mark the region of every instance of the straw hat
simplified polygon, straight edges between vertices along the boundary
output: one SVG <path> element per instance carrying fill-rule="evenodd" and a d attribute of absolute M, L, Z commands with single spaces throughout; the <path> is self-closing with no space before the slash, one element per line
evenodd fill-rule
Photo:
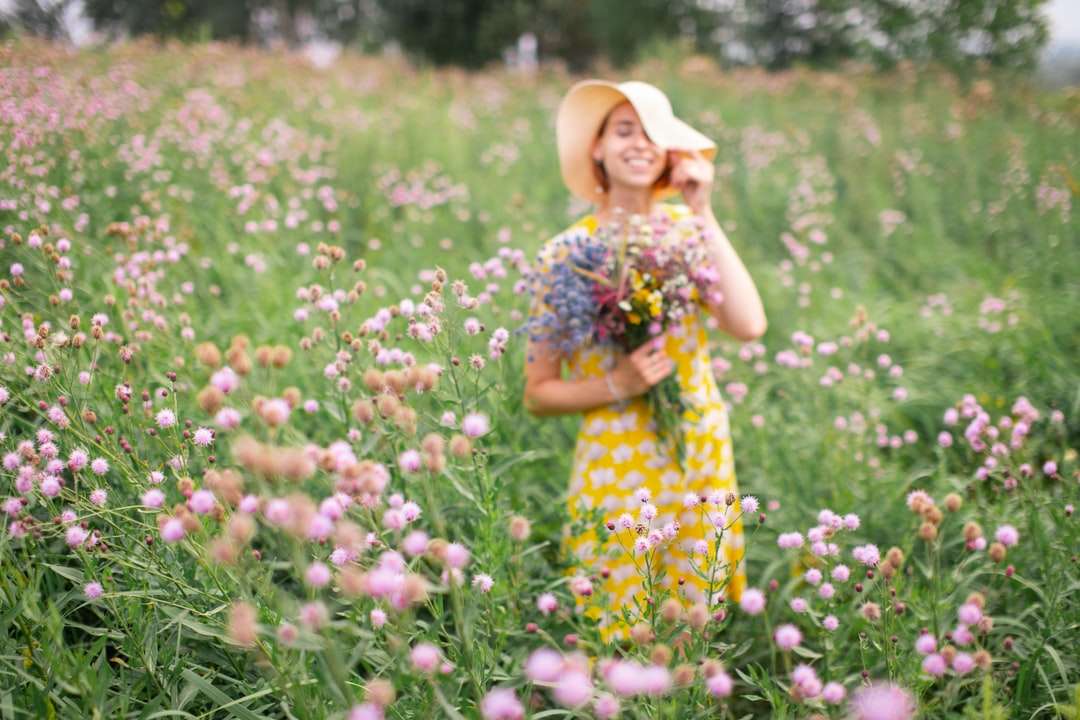
<path fill-rule="evenodd" d="M 603 197 L 602 189 L 598 187 L 590 150 L 604 119 L 613 108 L 628 100 L 636 111 L 649 139 L 664 150 L 699 150 L 710 161 L 716 156 L 716 146 L 713 141 L 674 115 L 670 101 L 662 91 L 650 84 L 638 81 L 617 83 L 593 79 L 578 82 L 568 91 L 559 106 L 556 121 L 557 144 L 562 178 L 572 193 L 583 199 L 597 204 Z M 658 199 L 678 192 L 667 184 L 654 190 L 654 198 Z"/>

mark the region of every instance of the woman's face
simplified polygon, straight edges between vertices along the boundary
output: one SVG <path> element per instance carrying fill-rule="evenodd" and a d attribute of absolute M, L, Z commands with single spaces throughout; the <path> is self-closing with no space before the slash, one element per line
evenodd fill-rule
<path fill-rule="evenodd" d="M 611 111 L 601 136 L 596 139 L 591 156 L 602 163 L 607 175 L 609 187 L 622 186 L 630 188 L 650 189 L 663 173 L 667 164 L 667 152 L 655 144 L 648 138 L 636 112 L 630 102 L 623 102 Z"/>

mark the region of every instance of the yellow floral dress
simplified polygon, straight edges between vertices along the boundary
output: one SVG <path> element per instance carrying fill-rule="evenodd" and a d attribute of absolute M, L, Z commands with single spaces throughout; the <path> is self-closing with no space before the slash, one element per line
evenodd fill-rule
<path fill-rule="evenodd" d="M 674 520 L 681 527 L 675 539 L 658 546 L 656 558 L 666 572 L 663 582 L 685 607 L 705 599 L 710 583 L 691 570 L 691 556 L 702 569 L 706 559 L 694 549 L 703 539 L 720 566 L 711 579 L 715 601 L 723 597 L 737 602 L 746 583 L 742 559 L 744 543 L 739 501 L 727 506 L 728 494 L 738 495 L 727 408 L 713 376 L 703 315 L 703 306 L 667 331 L 666 350 L 677 366 L 676 373 L 685 398 L 698 412 L 688 411 L 683 421 L 686 447 L 685 468 L 662 452 L 646 400 L 641 396 L 586 411 L 577 437 L 568 495 L 569 514 L 573 523 L 598 507 L 605 521 L 614 521 L 629 512 L 637 523 L 642 502 L 635 495 L 640 488 L 647 489 L 658 512 L 649 527 L 658 529 Z M 567 571 L 573 575 L 584 571 L 593 579 L 593 595 L 577 598 L 577 610 L 598 620 L 603 642 L 626 637 L 629 628 L 622 618 L 622 606 L 634 613 L 634 597 L 644 600 L 644 579 L 639 570 L 641 556 L 633 552 L 636 530 L 597 531 L 593 526 L 574 534 L 569 524 L 564 533 L 564 549 L 578 561 Z M 617 357 L 610 346 L 592 345 L 576 350 L 567 362 L 571 380 L 602 376 L 614 366 Z M 545 244 L 539 253 L 536 269 L 540 279 L 553 262 L 559 261 L 560 238 L 566 233 L 597 230 L 597 219 L 591 213 Z M 660 204 L 656 207 L 677 221 L 692 217 L 686 205 Z M 704 504 L 688 507 L 684 501 L 689 493 L 708 499 Z M 728 527 L 717 550 L 713 527 Z M 545 310 L 541 297 L 534 298 L 532 316 Z M 730 582 L 722 590 L 725 567 L 730 575 Z M 654 577 L 661 568 L 652 567 Z"/>

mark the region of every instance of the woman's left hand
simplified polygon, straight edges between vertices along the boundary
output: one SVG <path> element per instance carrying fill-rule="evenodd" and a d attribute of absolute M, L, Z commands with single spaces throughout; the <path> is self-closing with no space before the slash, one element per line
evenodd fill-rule
<path fill-rule="evenodd" d="M 685 203 L 695 215 L 706 217 L 712 212 L 711 197 L 715 173 L 715 166 L 697 150 L 687 151 L 672 151 L 675 156 L 670 179 L 671 185 L 682 193 Z"/>

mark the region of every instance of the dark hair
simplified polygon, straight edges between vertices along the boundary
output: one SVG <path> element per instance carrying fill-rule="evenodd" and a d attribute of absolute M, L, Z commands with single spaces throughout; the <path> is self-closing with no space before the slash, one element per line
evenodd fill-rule
<path fill-rule="evenodd" d="M 670 178 L 672 167 L 669 156 L 665 150 L 666 159 L 665 168 L 661 174 L 653 184 L 652 188 L 654 191 L 666 187 L 670 184 Z M 605 191 L 609 190 L 609 182 L 606 171 L 601 161 L 594 160 L 592 166 L 594 176 L 598 183 Z M 615 110 L 612 108 L 605 116 L 599 127 L 596 135 L 596 139 L 602 137 L 611 114 Z"/>

